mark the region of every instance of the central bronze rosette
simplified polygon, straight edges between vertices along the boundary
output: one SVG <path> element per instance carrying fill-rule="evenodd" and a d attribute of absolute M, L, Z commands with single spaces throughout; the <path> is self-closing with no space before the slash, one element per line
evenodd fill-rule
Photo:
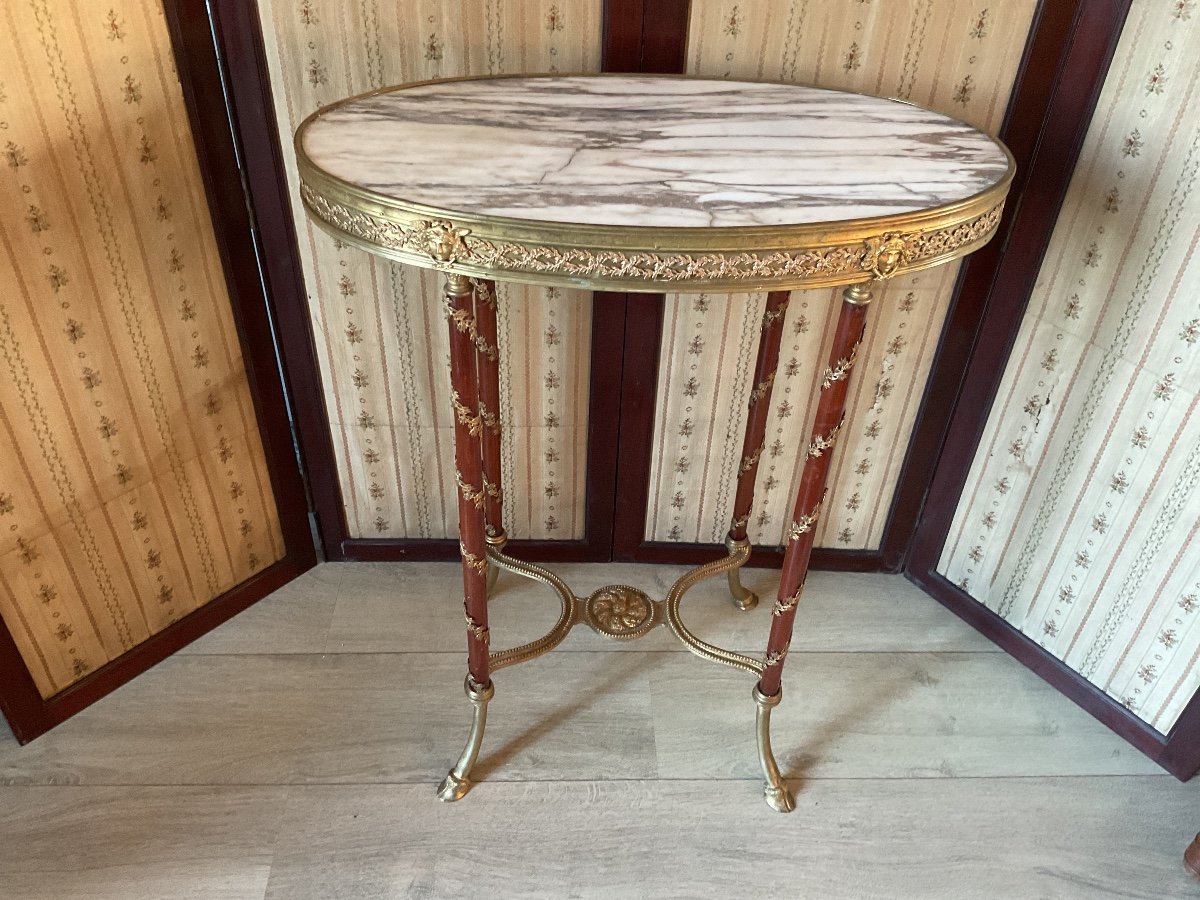
<path fill-rule="evenodd" d="M 642 636 L 654 623 L 654 605 L 647 594 L 636 588 L 625 585 L 608 585 L 592 593 L 586 601 L 586 614 L 589 624 L 597 631 L 608 636 L 620 639 L 628 639 Z"/>

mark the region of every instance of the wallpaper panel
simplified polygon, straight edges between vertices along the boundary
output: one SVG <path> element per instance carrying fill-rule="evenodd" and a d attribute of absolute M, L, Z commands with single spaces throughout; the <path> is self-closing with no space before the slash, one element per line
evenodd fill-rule
<path fill-rule="evenodd" d="M 1037 0 L 1014 0 L 1002 4 L 953 0 L 793 0 L 789 2 L 693 0 L 687 59 L 688 72 L 705 76 L 797 82 L 909 99 L 995 133 L 1004 115 Z M 764 295 L 669 295 L 666 305 L 651 490 L 645 537 L 658 541 L 721 542 L 728 529 Z M 818 532 L 817 545 L 845 549 L 878 548 L 959 267 L 954 265 L 896 280 L 875 299 L 847 416 L 830 475 L 830 498 Z M 782 544 L 799 480 L 798 447 L 807 446 L 809 424 L 840 301 L 839 291 L 795 292 L 788 311 L 764 459 L 760 465 L 749 537 L 758 544 Z"/>
<path fill-rule="evenodd" d="M 161 8 L 155 0 L 126 0 L 100 6 L 80 0 L 31 0 L 0 5 L 0 312 L 0 436 L 6 463 L 0 474 L 0 612 L 43 696 L 51 696 L 283 556 L 284 548 L 243 363 Z"/>
<path fill-rule="evenodd" d="M 436 0 L 344 4 L 335 0 L 258 0 L 265 39 L 310 308 L 350 537 L 441 538 L 457 535 L 447 335 L 438 274 L 386 262 L 334 240 L 309 222 L 300 204 L 291 135 L 306 115 L 343 97 L 390 84 L 452 76 L 552 71 L 587 72 L 599 70 L 601 0 L 500 0 L 452 5 Z M 505 524 L 511 537 L 576 540 L 583 536 L 591 310 L 588 292 L 499 284 Z"/>
<path fill-rule="evenodd" d="M 1200 126 L 1194 113 L 1200 79 L 1200 10 L 1195 2 L 1135 1 L 937 570 L 1163 733 L 1168 732 L 1200 685 L 1200 312 L 1200 194 Z"/>

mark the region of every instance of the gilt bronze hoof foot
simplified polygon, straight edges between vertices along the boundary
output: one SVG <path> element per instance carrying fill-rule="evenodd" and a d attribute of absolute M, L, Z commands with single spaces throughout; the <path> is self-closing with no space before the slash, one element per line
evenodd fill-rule
<path fill-rule="evenodd" d="M 782 691 L 772 696 L 763 695 L 756 684 L 753 694 L 757 706 L 756 727 L 757 741 L 760 764 L 766 781 L 764 788 L 764 796 L 769 806 L 776 811 L 786 813 L 795 810 L 795 799 L 781 775 L 772 752 L 770 733 L 770 719 L 773 708 L 778 705 L 782 698 Z"/>
<path fill-rule="evenodd" d="M 458 761 L 439 786 L 437 793 L 438 798 L 446 803 L 459 800 L 469 792 L 473 784 L 469 776 L 478 756 L 482 742 L 486 725 L 487 705 L 494 695 L 494 686 L 490 683 L 481 687 L 468 675 L 465 682 L 465 692 L 473 707 L 473 717 L 471 729 L 466 744 Z"/>
<path fill-rule="evenodd" d="M 437 794 L 439 800 L 446 802 L 452 802 L 462 799 L 470 790 L 473 786 L 473 782 L 468 779 L 458 777 L 451 771 L 439 786 Z"/>
<path fill-rule="evenodd" d="M 759 597 L 753 592 L 745 588 L 741 583 L 740 577 L 741 565 L 727 571 L 728 586 L 734 606 L 742 611 L 747 611 L 755 608 L 759 602 Z M 748 556 L 750 547 L 748 540 L 736 541 L 728 536 L 725 541 L 725 545 L 728 552 L 732 556 L 740 552 Z"/>

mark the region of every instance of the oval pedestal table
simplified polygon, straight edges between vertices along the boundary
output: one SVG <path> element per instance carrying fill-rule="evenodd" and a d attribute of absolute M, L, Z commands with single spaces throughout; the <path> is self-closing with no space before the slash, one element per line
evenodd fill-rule
<path fill-rule="evenodd" d="M 466 692 L 474 713 L 466 747 L 437 792 L 444 801 L 465 796 L 484 735 L 494 672 L 551 651 L 577 623 L 619 640 L 635 639 L 664 624 L 696 655 L 753 675 L 758 749 L 768 804 L 789 812 L 795 803 L 770 749 L 770 715 L 782 696 L 782 675 L 860 342 L 876 286 L 893 277 L 950 262 L 984 245 L 996 231 L 1013 172 L 1012 157 L 1000 143 L 962 122 L 904 102 L 803 86 L 652 76 L 517 76 L 408 84 L 355 97 L 322 109 L 304 122 L 295 136 L 303 202 L 311 217 L 340 240 L 387 258 L 445 273 L 467 652 Z M 660 601 L 629 585 L 609 585 L 581 598 L 549 569 L 508 556 L 503 519 L 496 280 L 627 292 L 695 291 L 768 292 L 746 424 L 734 509 L 723 554 L 683 575 Z M 790 290 L 844 286 L 834 337 L 803 462 L 771 624 L 763 656 L 749 656 L 707 643 L 689 631 L 680 612 L 687 590 L 703 579 L 725 574 L 736 607 L 745 610 L 758 601 L 738 580 L 750 552 L 747 528 Z M 562 602 L 558 621 L 544 637 L 520 646 L 495 649 L 487 621 L 490 579 L 501 569 L 548 585 Z"/>

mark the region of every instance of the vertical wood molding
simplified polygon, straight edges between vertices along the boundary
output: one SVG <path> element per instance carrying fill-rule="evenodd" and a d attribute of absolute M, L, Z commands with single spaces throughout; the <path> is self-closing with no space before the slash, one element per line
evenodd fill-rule
<path fill-rule="evenodd" d="M 346 522 L 337 482 L 330 474 L 337 468 L 319 376 L 319 369 L 306 309 L 305 292 L 282 156 L 276 137 L 278 129 L 272 104 L 261 33 L 254 4 L 228 0 L 212 0 L 212 25 L 223 64 L 221 89 L 228 101 L 246 192 L 252 207 L 266 296 L 298 439 L 298 446 L 325 559 L 342 559 Z M 194 0 L 183 0 L 188 6 L 204 4 Z"/>
<path fill-rule="evenodd" d="M 605 72 L 631 73 L 640 71 L 645 0 L 603 0 L 602 25 L 602 51 L 601 70 Z"/>
<path fill-rule="evenodd" d="M 620 436 L 614 517 L 613 555 L 616 560 L 642 560 L 642 535 L 649 497 L 648 480 L 653 450 L 653 434 L 655 415 L 655 386 L 658 375 L 657 365 L 662 337 L 663 298 L 661 294 L 634 294 L 628 295 L 620 390 Z"/>
<path fill-rule="evenodd" d="M 221 254 L 234 305 L 234 312 L 277 504 L 285 543 L 311 565 L 316 560 L 308 520 L 309 505 L 303 475 L 298 464 L 295 435 L 287 413 L 289 401 L 279 359 L 274 350 L 275 332 L 271 306 L 263 286 L 258 231 L 246 203 L 243 180 L 228 177 L 228 172 L 241 166 L 228 108 L 225 104 L 224 77 L 212 40 L 211 26 L 204 3 L 197 0 L 162 0 L 205 190 L 213 218 L 216 243 Z"/>
<path fill-rule="evenodd" d="M 1087 6 L 1075 4 L 1062 60 L 1055 74 L 1046 114 L 1036 133 L 1024 132 L 1024 143 L 1033 151 L 1029 163 L 1017 172 L 1024 185 L 1019 203 L 1007 210 L 1003 236 L 997 241 L 1000 257 L 984 305 L 984 314 L 976 334 L 988 334 L 988 340 L 973 342 L 969 363 L 959 391 L 914 542 L 908 569 L 914 573 L 932 570 L 947 533 L 1002 376 L 1066 192 L 1131 0 L 1104 0 Z M 1037 68 L 1029 68 L 1029 80 L 1040 78 Z"/>
<path fill-rule="evenodd" d="M 973 354 L 995 344 L 985 326 L 986 305 L 1000 265 L 1013 234 L 1014 218 L 1031 193 L 1043 190 L 1042 183 L 1030 183 L 1030 166 L 1038 150 L 1056 93 L 1064 86 L 1062 70 L 1067 58 L 1065 50 L 1079 26 L 1085 0 L 1058 2 L 1041 0 L 1005 119 L 1000 134 L 1017 161 L 1017 171 L 1010 193 L 1012 197 L 996 237 L 984 249 L 972 255 L 963 265 L 916 423 L 900 475 L 881 547 L 885 568 L 896 571 L 903 567 L 915 541 L 919 521 L 950 426 L 950 421 Z M 1043 224 L 1040 237 L 1049 241 L 1049 227 Z M 981 345 L 980 336 L 986 333 L 990 338 Z"/>
<path fill-rule="evenodd" d="M 640 71 L 645 73 L 674 74 L 685 71 L 685 53 L 687 45 L 687 29 L 691 7 L 691 0 L 652 0 L 647 4 L 642 27 L 642 42 Z"/>
<path fill-rule="evenodd" d="M 1182 780 L 1187 780 L 1200 771 L 1200 693 L 1194 696 L 1161 745 L 1157 750 L 1156 761 L 1167 770 Z"/>
<path fill-rule="evenodd" d="M 612 557 L 618 560 L 646 560 L 642 537 L 647 507 L 654 423 L 656 414 L 654 388 L 657 378 L 664 299 L 663 294 L 627 294 L 619 392 L 620 402 L 612 533 Z M 646 3 L 642 0 L 605 0 L 606 37 L 604 71 L 673 74 L 683 73 L 690 2 L 682 0 Z M 622 44 L 610 50 L 607 37 L 620 33 Z M 630 49 L 635 40 L 638 48 L 636 54 Z"/>
<path fill-rule="evenodd" d="M 684 71 L 684 54 L 686 47 L 686 30 L 690 12 L 690 0 L 603 0 L 603 35 L 602 72 L 678 74 Z"/>
<path fill-rule="evenodd" d="M 589 420 L 591 431 L 586 462 L 586 520 L 585 543 L 596 549 L 590 558 L 600 561 L 609 561 L 614 537 L 617 498 L 621 493 L 618 472 L 618 455 L 621 442 L 621 390 L 625 333 L 628 319 L 627 308 L 629 295 L 610 292 L 594 292 L 590 368 L 593 373 L 607 372 L 603 389 L 591 389 Z M 611 423 L 602 427 L 600 423 Z"/>

